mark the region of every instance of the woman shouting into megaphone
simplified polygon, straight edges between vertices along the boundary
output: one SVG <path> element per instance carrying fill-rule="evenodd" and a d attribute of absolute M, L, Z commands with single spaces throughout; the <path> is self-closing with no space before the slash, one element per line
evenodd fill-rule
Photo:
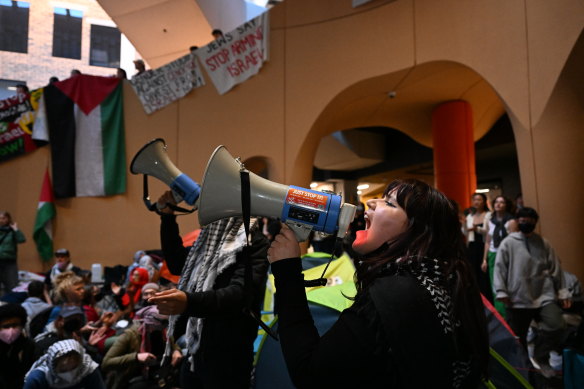
<path fill-rule="evenodd" d="M 382 199 L 369 200 L 365 217 L 367 230 L 359 231 L 352 248 L 361 255 L 355 275 L 357 290 L 353 305 L 342 313 L 336 323 L 321 338 L 313 324 L 304 289 L 299 247 L 293 232 L 284 226 L 267 252 L 276 283 L 276 305 L 279 310 L 279 332 L 282 348 L 291 378 L 297 387 L 438 388 L 476 388 L 482 378 L 486 378 L 489 349 L 484 312 L 477 285 L 465 260 L 466 252 L 456 205 L 442 193 L 418 180 L 395 180 L 387 187 Z"/>

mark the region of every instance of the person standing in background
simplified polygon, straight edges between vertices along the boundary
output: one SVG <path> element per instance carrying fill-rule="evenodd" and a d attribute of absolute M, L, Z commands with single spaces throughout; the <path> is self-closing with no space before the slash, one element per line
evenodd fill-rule
<path fill-rule="evenodd" d="M 517 222 L 511 212 L 512 202 L 505 197 L 500 195 L 495 198 L 493 205 L 493 212 L 486 215 L 483 222 L 484 226 L 488 229 L 486 235 L 483 259 L 481 266 L 481 270 L 486 273 L 488 272 L 490 282 L 493 286 L 493 274 L 497 252 L 498 248 L 502 241 L 509 233 L 518 231 Z M 494 300 L 494 306 L 501 315 L 506 319 L 505 305 L 494 297 L 495 291 L 492 290 Z"/>
<path fill-rule="evenodd" d="M 489 301 L 493 302 L 493 295 L 489 278 L 481 269 L 485 246 L 485 241 L 484 237 L 488 231 L 488 225 L 485 224 L 485 220 L 489 212 L 485 193 L 475 193 L 472 197 L 472 211 L 465 217 L 465 232 L 468 250 L 468 258 L 478 283 L 481 292 Z"/>
<path fill-rule="evenodd" d="M 542 374 L 548 379 L 556 374 L 551 367 L 549 361 L 551 350 L 560 352 L 565 324 L 562 314 L 562 309 L 570 309 L 572 302 L 572 294 L 566 286 L 559 259 L 550 243 L 534 231 L 539 218 L 535 209 L 528 207 L 522 207 L 517 214 L 519 232 L 510 233 L 501 243 L 496 255 L 493 286 L 496 293 L 496 299 L 505 304 L 509 325 L 520 340 L 523 346 L 527 349 L 527 333 L 533 319 L 539 323 L 539 330 L 534 346 L 534 358 L 540 368 Z"/>
<path fill-rule="evenodd" d="M 17 249 L 17 245 L 26 242 L 25 235 L 19 230 L 17 224 L 13 221 L 9 212 L 5 211 L 0 211 L 0 287 L 2 287 L 2 291 L 0 295 L 4 295 L 17 286 L 18 280 Z"/>

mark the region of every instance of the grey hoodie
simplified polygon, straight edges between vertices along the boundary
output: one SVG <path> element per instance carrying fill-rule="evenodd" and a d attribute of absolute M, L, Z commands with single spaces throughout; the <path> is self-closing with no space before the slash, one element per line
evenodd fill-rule
<path fill-rule="evenodd" d="M 509 297 L 513 308 L 538 308 L 558 300 L 571 298 L 571 294 L 566 287 L 557 255 L 547 240 L 543 239 L 540 235 L 533 233 L 528 237 L 520 232 L 515 232 L 508 235 L 501 243 L 498 249 L 495 263 L 493 287 L 497 298 Z"/>

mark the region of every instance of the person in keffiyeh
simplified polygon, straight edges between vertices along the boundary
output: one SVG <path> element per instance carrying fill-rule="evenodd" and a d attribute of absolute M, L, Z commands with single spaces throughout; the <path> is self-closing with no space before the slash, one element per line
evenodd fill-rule
<path fill-rule="evenodd" d="M 263 299 L 267 277 L 267 251 L 269 242 L 257 228 L 254 221 L 252 226 L 249 253 L 252 271 L 252 282 L 249 289 L 245 289 L 245 260 L 244 249 L 247 239 L 242 218 L 223 219 L 204 227 L 192 248 L 183 247 L 175 215 L 166 204 L 175 202 L 171 192 L 167 192 L 158 200 L 161 210 L 161 244 L 170 272 L 181 276 L 178 288 L 160 292 L 148 300 L 157 304 L 161 313 L 171 314 L 168 336 L 180 334 L 173 334 L 178 315 L 187 320 L 186 337 L 189 363 L 183 363 L 180 381 L 181 387 L 196 388 L 221 387 L 228 388 L 249 388 L 253 362 L 253 343 L 257 335 L 258 324 L 246 310 L 248 308 L 258 316 Z"/>
<path fill-rule="evenodd" d="M 45 388 L 58 389 L 62 388 L 73 389 L 81 388 L 90 389 L 104 389 L 106 388 L 97 364 L 86 354 L 84 348 L 75 340 L 69 339 L 60 341 L 52 345 L 44 355 L 35 362 L 25 377 L 24 388 L 29 389 Z"/>

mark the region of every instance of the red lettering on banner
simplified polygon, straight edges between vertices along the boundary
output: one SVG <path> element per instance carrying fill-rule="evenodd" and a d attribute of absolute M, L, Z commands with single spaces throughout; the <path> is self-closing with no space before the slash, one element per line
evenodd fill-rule
<path fill-rule="evenodd" d="M 262 30 L 260 26 L 256 31 L 251 33 L 236 41 L 231 45 L 231 50 L 234 55 L 239 55 L 244 53 L 245 51 L 257 46 L 257 43 L 262 41 L 263 37 Z"/>
<path fill-rule="evenodd" d="M 256 49 L 252 51 L 242 59 L 238 59 L 227 67 L 230 76 L 235 77 L 249 70 L 250 66 L 255 66 L 263 60 L 263 55 L 262 50 Z"/>
<path fill-rule="evenodd" d="M 210 71 L 215 71 L 218 67 L 219 69 L 220 65 L 228 63 L 230 59 L 229 58 L 229 51 L 226 49 L 222 49 L 222 50 L 216 53 L 216 54 L 209 58 L 205 61 L 208 66 Z"/>

